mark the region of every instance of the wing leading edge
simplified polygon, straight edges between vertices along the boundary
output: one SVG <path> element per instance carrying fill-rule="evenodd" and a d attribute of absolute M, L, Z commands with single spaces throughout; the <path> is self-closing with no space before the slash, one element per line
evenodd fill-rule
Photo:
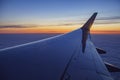
<path fill-rule="evenodd" d="M 34 80 L 79 80 L 112 80 L 112 79 L 102 60 L 98 54 L 95 47 L 91 41 L 88 34 L 91 26 L 97 14 L 98 13 L 94 13 L 93 15 L 82 28 L 79 29 L 63 35 L 40 41 L 34 42 L 29 44 L 11 48 L 5 49 L 4 48 L 1 52 L 0 50 L 0 73 L 2 80 L 27 80 L 25 79 Z M 84 51 L 84 55 L 83 53 Z"/>

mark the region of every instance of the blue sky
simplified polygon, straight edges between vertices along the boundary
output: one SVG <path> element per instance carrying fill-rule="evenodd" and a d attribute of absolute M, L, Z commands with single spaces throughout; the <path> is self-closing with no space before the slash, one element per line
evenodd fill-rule
<path fill-rule="evenodd" d="M 73 17 L 73 18 L 75 17 L 76 18 L 80 16 L 80 18 L 84 18 L 90 16 L 92 13 L 97 12 L 99 13 L 98 17 L 120 16 L 120 1 L 118 0 L 0 0 L 0 5 L 1 3 L 0 9 L 1 13 L 0 14 L 0 23 L 3 24 L 41 24 L 46 21 L 50 22 L 48 21 L 52 20 L 55 21 L 57 19 L 65 19 Z"/>

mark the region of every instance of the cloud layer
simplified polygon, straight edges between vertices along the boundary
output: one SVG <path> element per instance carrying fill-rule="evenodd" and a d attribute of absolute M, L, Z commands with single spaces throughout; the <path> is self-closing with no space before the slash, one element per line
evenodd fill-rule
<path fill-rule="evenodd" d="M 10 25 L 0 26 L 1 30 L 3 28 L 29 28 L 42 27 L 49 27 L 47 26 L 51 27 L 54 26 L 52 27 L 57 26 L 70 26 L 84 24 L 85 22 L 85 20 L 67 20 L 69 21 L 65 20 L 66 21 L 63 20 L 64 23 L 60 23 L 47 25 Z M 101 17 L 96 19 L 95 24 L 119 24 L 120 22 L 120 16 L 113 16 L 111 17 Z M 87 20 L 86 19 L 86 21 L 87 21 Z"/>

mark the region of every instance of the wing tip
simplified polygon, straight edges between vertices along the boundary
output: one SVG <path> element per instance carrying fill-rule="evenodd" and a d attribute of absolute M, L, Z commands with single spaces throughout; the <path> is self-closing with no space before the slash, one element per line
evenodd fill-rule
<path fill-rule="evenodd" d="M 90 30 L 91 27 L 98 13 L 99 12 L 94 12 L 93 14 L 83 26 L 82 29 L 89 30 Z"/>

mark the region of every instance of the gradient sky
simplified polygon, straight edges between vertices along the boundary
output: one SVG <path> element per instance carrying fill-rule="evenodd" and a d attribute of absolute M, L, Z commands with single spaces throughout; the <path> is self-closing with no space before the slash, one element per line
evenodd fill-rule
<path fill-rule="evenodd" d="M 91 31 L 94 33 L 120 33 L 120 0 L 0 0 L 0 33 L 49 33 L 62 33 L 70 31 L 75 29 L 78 28 L 83 25 L 86 21 L 94 12 L 98 12 L 98 15 L 94 25 L 93 26 Z"/>

